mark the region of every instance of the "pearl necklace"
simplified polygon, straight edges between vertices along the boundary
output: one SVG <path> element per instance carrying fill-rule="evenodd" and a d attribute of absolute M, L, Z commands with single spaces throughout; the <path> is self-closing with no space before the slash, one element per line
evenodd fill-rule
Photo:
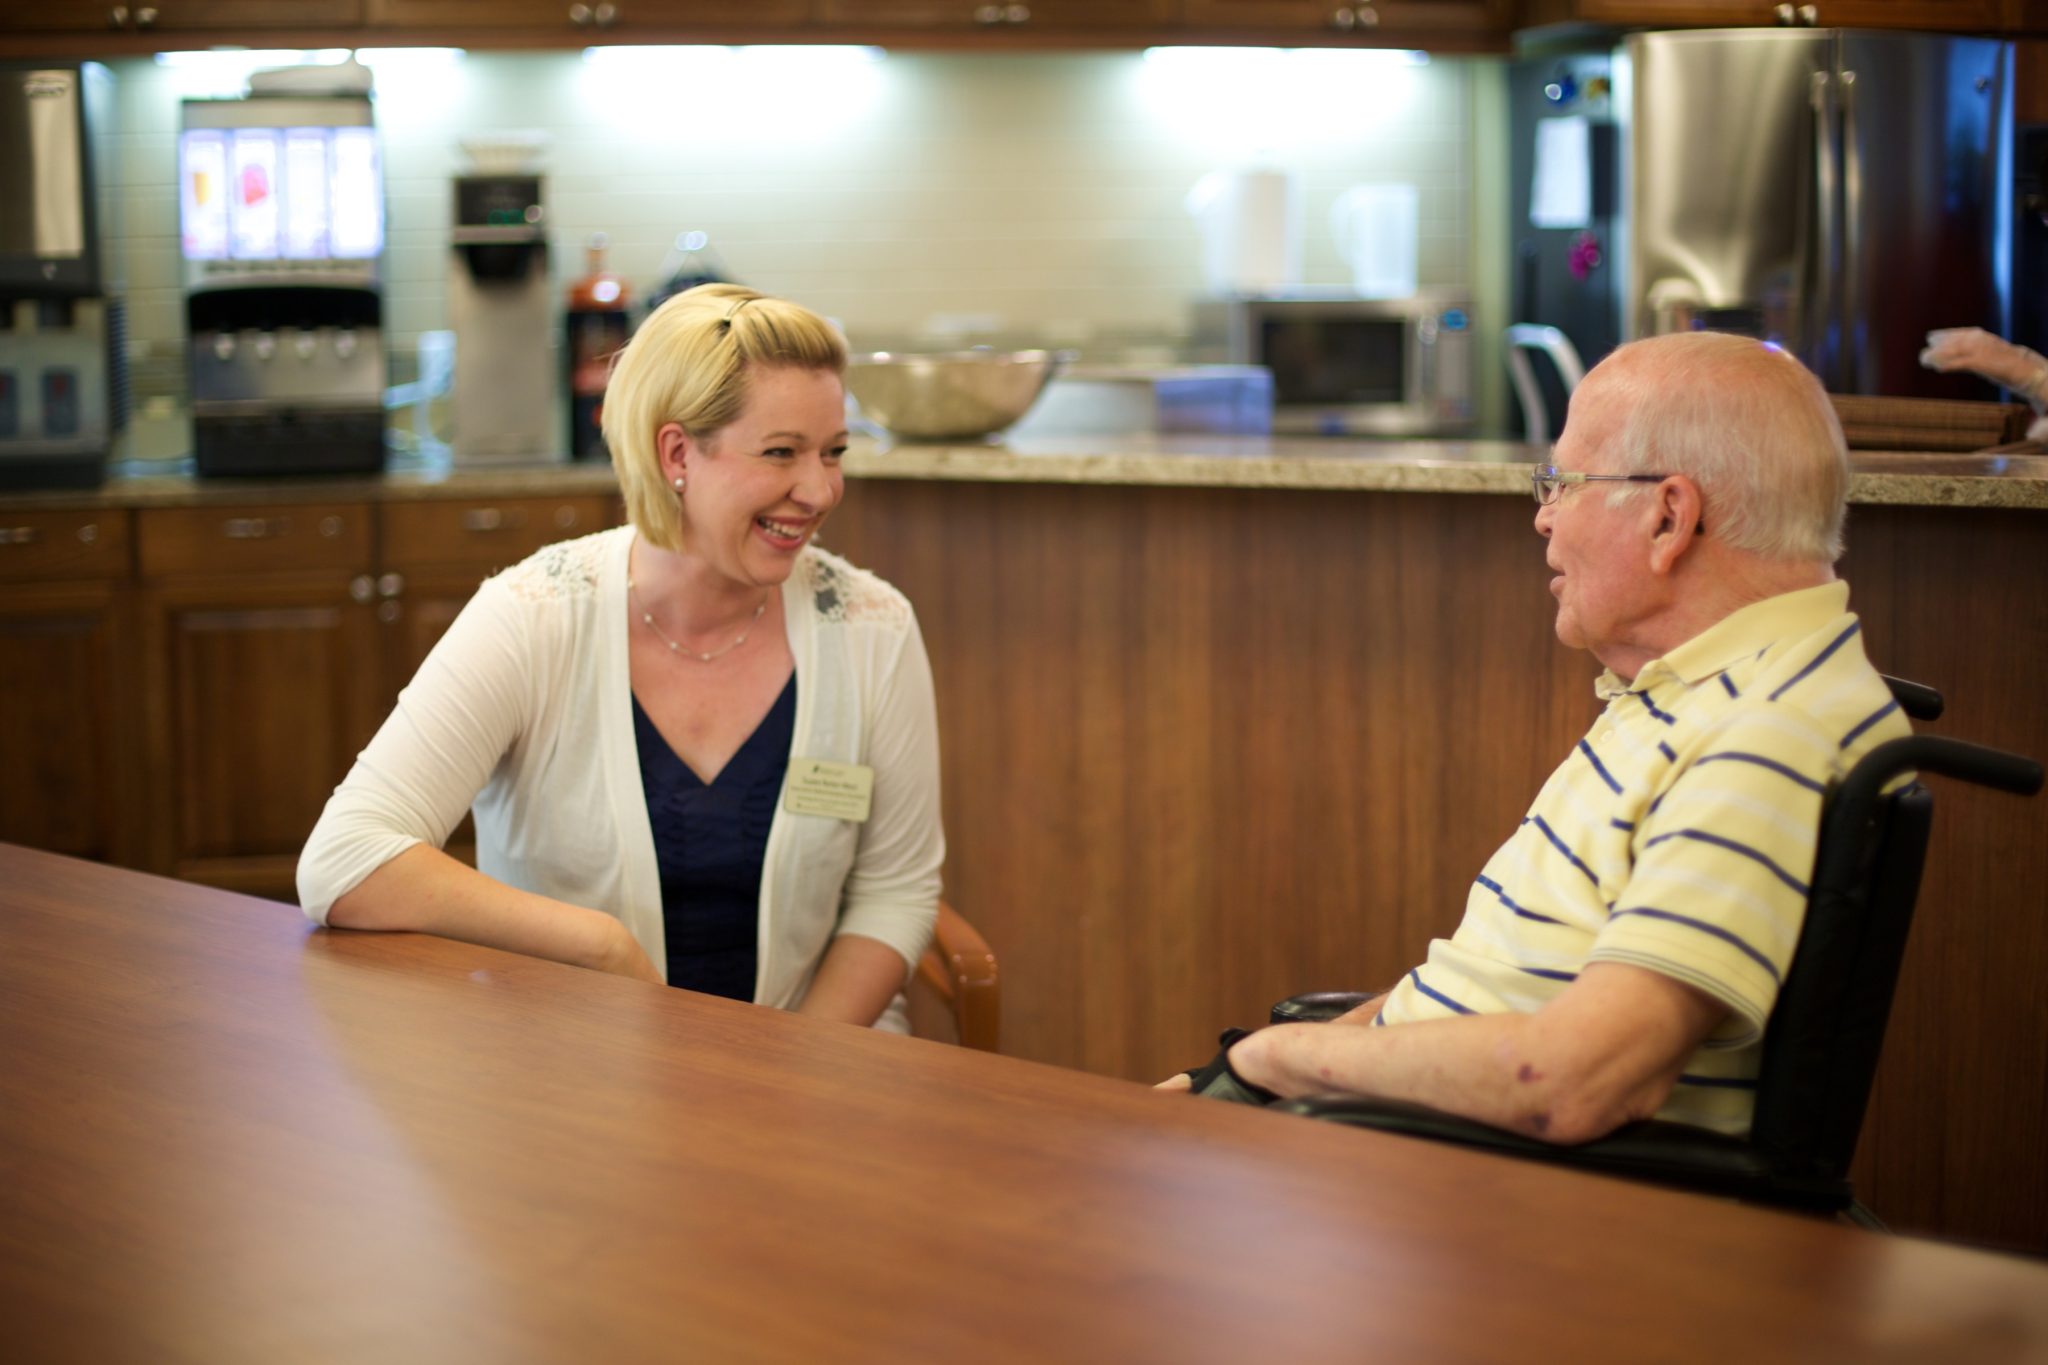
<path fill-rule="evenodd" d="M 765 595 L 746 625 L 735 639 L 717 650 L 704 652 L 688 649 L 666 635 L 660 628 L 652 615 L 645 610 L 638 598 L 635 582 L 629 577 L 628 583 L 629 597 L 635 611 L 673 655 L 689 657 L 703 663 L 710 663 L 735 650 L 746 642 L 753 628 L 765 611 L 768 599 Z"/>

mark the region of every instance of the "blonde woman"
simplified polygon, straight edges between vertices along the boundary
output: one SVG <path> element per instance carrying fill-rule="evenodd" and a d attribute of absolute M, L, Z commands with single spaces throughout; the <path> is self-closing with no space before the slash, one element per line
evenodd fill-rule
<path fill-rule="evenodd" d="M 602 421 L 630 524 L 547 548 L 485 583 L 435 649 L 327 806 L 301 858 L 297 882 L 306 914 L 329 927 L 419 931 L 858 1024 L 904 1031 L 900 993 L 935 921 L 942 859 L 935 710 L 928 661 L 909 603 L 889 585 L 816 547 L 817 532 L 844 494 L 844 341 L 809 310 L 733 285 L 703 285 L 658 308 L 618 358 Z M 441 852 L 449 833 L 473 806 L 479 841 L 475 871 Z"/>

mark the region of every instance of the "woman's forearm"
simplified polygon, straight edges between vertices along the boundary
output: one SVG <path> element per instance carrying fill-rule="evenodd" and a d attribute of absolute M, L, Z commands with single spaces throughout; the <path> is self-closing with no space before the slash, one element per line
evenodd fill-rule
<path fill-rule="evenodd" d="M 834 938 L 797 1012 L 871 1027 L 905 984 L 907 974 L 904 959 L 888 945 L 855 933 L 846 933 Z"/>
<path fill-rule="evenodd" d="M 613 916 L 513 888 L 472 869 L 438 849 L 423 844 L 413 846 L 380 867 L 349 892 L 335 900 L 326 918 L 330 926 L 363 930 L 416 931 L 659 983 L 660 975 L 624 925 Z"/>

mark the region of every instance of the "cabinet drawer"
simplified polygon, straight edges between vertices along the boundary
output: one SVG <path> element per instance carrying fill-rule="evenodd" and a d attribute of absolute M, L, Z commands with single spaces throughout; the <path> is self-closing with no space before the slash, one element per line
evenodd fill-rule
<path fill-rule="evenodd" d="M 367 504 L 352 503 L 152 510 L 139 514 L 140 564 L 145 577 L 312 570 L 363 571 L 371 563 L 371 518 Z"/>
<path fill-rule="evenodd" d="M 513 564 L 544 545 L 603 529 L 609 522 L 608 499 L 601 495 L 399 501 L 381 506 L 383 561 L 392 568 L 411 568 L 426 565 L 464 565 L 493 570 Z"/>
<path fill-rule="evenodd" d="M 0 511 L 0 581 L 67 579 L 112 579 L 128 575 L 131 537 L 130 512 L 110 509 L 94 511 Z"/>

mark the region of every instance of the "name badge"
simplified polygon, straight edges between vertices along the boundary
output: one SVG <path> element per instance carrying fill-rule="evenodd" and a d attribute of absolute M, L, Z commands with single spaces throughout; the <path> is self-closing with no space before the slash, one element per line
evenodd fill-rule
<path fill-rule="evenodd" d="M 784 808 L 792 813 L 863 822 L 869 817 L 874 777 L 872 768 L 864 765 L 800 758 L 791 762 L 784 789 Z"/>

